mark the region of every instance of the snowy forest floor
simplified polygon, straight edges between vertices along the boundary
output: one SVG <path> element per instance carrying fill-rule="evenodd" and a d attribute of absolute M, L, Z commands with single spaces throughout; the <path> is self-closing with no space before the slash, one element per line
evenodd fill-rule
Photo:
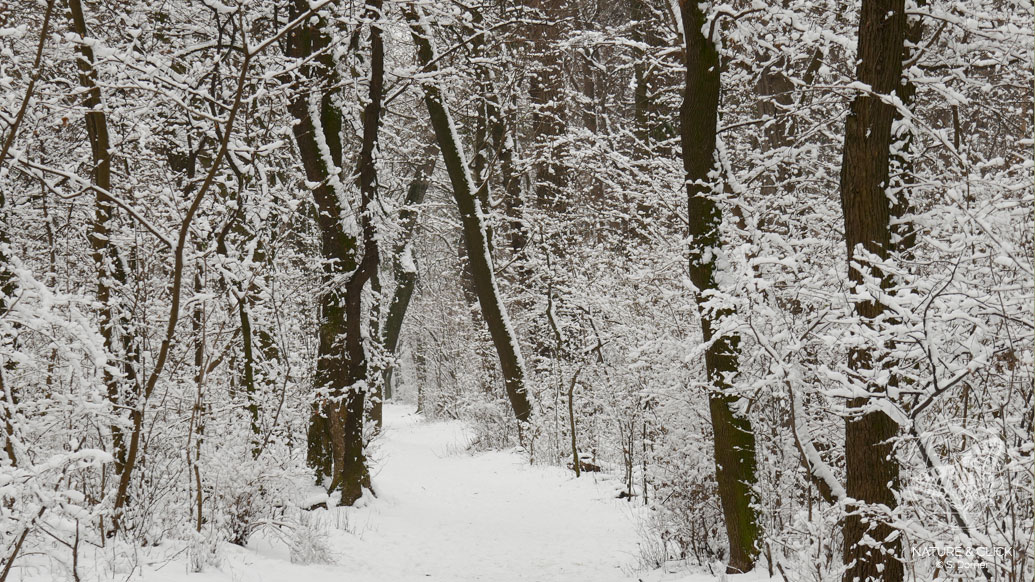
<path fill-rule="evenodd" d="M 629 504 L 613 498 L 613 486 L 590 478 L 577 479 L 563 468 L 531 466 L 518 454 L 507 452 L 470 453 L 466 450 L 470 438 L 462 422 L 426 422 L 408 406 L 390 405 L 385 407 L 385 431 L 376 445 L 373 482 L 378 497 L 360 508 L 337 508 L 340 517 L 320 510 L 317 519 L 328 520 L 329 548 L 335 560 L 334 565 L 301 567 L 289 563 L 287 549 L 258 540 L 226 561 L 224 569 L 231 579 L 256 581 L 301 580 L 410 582 L 415 580 L 556 581 L 585 580 L 603 582 L 627 580 L 638 559 L 636 519 Z"/>
<path fill-rule="evenodd" d="M 149 556 L 129 579 L 151 582 L 412 582 L 416 581 L 569 582 L 705 582 L 719 579 L 713 576 L 643 572 L 638 543 L 643 508 L 614 498 L 620 484 L 608 475 L 586 474 L 578 480 L 567 468 L 531 466 L 523 456 L 513 451 L 473 453 L 467 450 L 471 435 L 462 421 L 430 422 L 412 412 L 412 406 L 388 405 L 385 409 L 385 428 L 375 447 L 374 499 L 364 498 L 356 507 L 308 512 L 312 537 L 329 563 L 293 564 L 288 541 L 267 529 L 254 534 L 246 548 L 224 543 L 219 549 L 218 566 L 206 566 L 201 573 L 191 573 L 185 551 L 167 547 L 165 560 Z M 46 573 L 32 568 L 20 573 L 23 580 L 46 579 Z M 729 577 L 729 581 L 746 582 L 768 578 L 756 575 Z M 127 580 L 125 573 L 111 579 Z"/>

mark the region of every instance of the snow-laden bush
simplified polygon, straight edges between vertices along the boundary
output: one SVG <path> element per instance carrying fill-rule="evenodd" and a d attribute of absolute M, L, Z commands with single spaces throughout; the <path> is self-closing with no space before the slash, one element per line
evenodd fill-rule
<path fill-rule="evenodd" d="M 329 542 L 329 530 L 320 519 L 313 516 L 308 512 L 302 511 L 298 524 L 294 527 L 289 541 L 290 559 L 292 563 L 303 565 L 316 564 L 331 564 L 335 562 L 335 557 Z"/>
<path fill-rule="evenodd" d="M 506 402 L 488 401 L 480 397 L 476 396 L 465 403 L 462 409 L 463 418 L 470 423 L 472 434 L 470 448 L 477 451 L 496 450 L 501 450 L 518 444 L 517 432 L 512 412 Z"/>
<path fill-rule="evenodd" d="M 251 457 L 255 446 L 249 438 L 243 438 L 235 442 L 211 443 L 205 447 L 204 465 L 208 479 L 205 485 L 205 499 L 206 521 L 209 526 L 217 529 L 225 540 L 238 545 L 245 545 L 252 533 L 263 524 L 280 520 L 294 500 L 301 485 L 307 483 L 310 473 L 303 465 L 300 458 L 293 456 L 290 450 L 281 445 L 269 446 L 257 460 Z"/>
<path fill-rule="evenodd" d="M 103 391 L 102 372 L 109 363 L 99 345 L 100 339 L 85 313 L 89 310 L 89 300 L 78 295 L 52 290 L 14 260 L 11 275 L 13 293 L 0 318 L 0 463 L 0 548 L 6 561 L 20 555 L 41 555 L 32 548 L 54 544 L 54 539 L 98 542 L 100 535 L 97 525 L 107 520 L 103 484 L 109 479 L 114 460 L 102 440 L 116 421 Z M 34 567 L 31 559 L 24 567 Z"/>
<path fill-rule="evenodd" d="M 665 433 L 657 444 L 651 467 L 651 476 L 654 487 L 652 509 L 646 533 L 650 544 L 660 544 L 660 551 L 656 551 L 652 559 L 701 566 L 723 559 L 726 551 L 726 535 L 717 496 L 710 447 L 687 448 L 683 445 L 692 433 L 684 429 L 672 428 Z"/>
<path fill-rule="evenodd" d="M 194 573 L 204 572 L 207 568 L 218 568 L 222 561 L 221 548 L 224 538 L 216 528 L 207 527 L 190 538 L 187 545 L 187 558 L 190 571 Z"/>

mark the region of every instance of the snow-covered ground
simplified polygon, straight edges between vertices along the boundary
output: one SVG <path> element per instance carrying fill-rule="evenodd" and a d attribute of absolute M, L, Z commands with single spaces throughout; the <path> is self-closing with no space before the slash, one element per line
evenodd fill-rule
<path fill-rule="evenodd" d="M 144 559 L 140 579 L 149 582 L 409 582 L 422 581 L 555 582 L 705 582 L 717 580 L 709 576 L 636 571 L 639 563 L 639 506 L 615 499 L 616 482 L 607 477 L 588 473 L 579 479 L 563 468 L 531 466 L 515 452 L 468 453 L 468 434 L 461 422 L 429 422 L 412 412 L 412 407 L 389 405 L 385 407 L 385 429 L 376 449 L 375 499 L 365 498 L 357 507 L 309 512 L 311 537 L 325 547 L 329 563 L 292 563 L 288 534 L 281 536 L 268 529 L 253 536 L 247 548 L 224 544 L 219 548 L 218 566 L 206 566 L 201 573 L 189 572 L 187 551 L 177 551 L 167 559 Z M 37 570 L 21 573 L 34 582 L 42 572 Z M 746 582 L 764 579 L 751 575 L 729 579 Z"/>
<path fill-rule="evenodd" d="M 603 582 L 637 580 L 633 573 L 638 559 L 637 517 L 629 503 L 614 499 L 615 484 L 586 475 L 579 479 L 563 468 L 531 466 L 517 454 L 504 452 L 467 453 L 468 437 L 462 422 L 428 422 L 412 412 L 412 407 L 391 404 L 385 407 L 385 430 L 378 443 L 373 481 L 378 497 L 357 508 L 339 508 L 312 514 L 318 530 L 324 530 L 334 564 L 293 565 L 286 544 L 273 536 L 256 535 L 247 549 L 225 545 L 220 567 L 185 576 L 185 563 L 173 562 L 145 573 L 144 580 L 159 582 L 288 582 L 404 582 L 428 580 L 514 582 Z"/>

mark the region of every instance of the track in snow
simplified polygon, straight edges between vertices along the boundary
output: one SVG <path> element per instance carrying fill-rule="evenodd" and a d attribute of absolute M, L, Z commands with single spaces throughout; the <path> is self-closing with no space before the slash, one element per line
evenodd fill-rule
<path fill-rule="evenodd" d="M 379 497 L 363 507 L 314 512 L 315 519 L 326 526 L 328 544 L 335 557 L 335 564 L 302 566 L 290 563 L 287 547 L 268 538 L 255 541 L 249 549 L 229 548 L 219 569 L 185 577 L 167 570 L 144 575 L 146 580 L 281 582 L 410 582 L 414 581 L 559 582 L 624 582 L 636 579 L 632 571 L 638 559 L 637 521 L 631 505 L 613 498 L 614 487 L 588 474 L 579 479 L 563 468 L 530 466 L 519 455 L 503 452 L 467 453 L 468 436 L 461 422 L 427 422 L 402 405 L 385 406 L 385 429 L 376 446 L 373 483 Z"/>

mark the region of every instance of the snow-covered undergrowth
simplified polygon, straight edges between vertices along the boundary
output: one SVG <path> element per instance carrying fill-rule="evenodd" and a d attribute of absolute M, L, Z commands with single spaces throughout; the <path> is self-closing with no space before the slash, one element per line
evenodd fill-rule
<path fill-rule="evenodd" d="M 162 542 L 158 547 L 114 550 L 82 548 L 75 566 L 81 580 L 145 580 L 149 582 L 265 582 L 296 581 L 404 582 L 420 580 L 519 582 L 715 580 L 713 576 L 638 571 L 642 560 L 638 530 L 644 517 L 638 505 L 614 498 L 621 484 L 609 475 L 587 474 L 578 479 L 564 468 L 528 464 L 527 457 L 512 451 L 471 453 L 469 449 L 472 432 L 460 421 L 431 422 L 413 413 L 410 406 L 389 405 L 386 409 L 386 427 L 378 442 L 373 482 L 378 496 L 364 498 L 356 507 L 288 513 L 282 523 L 268 523 L 252 535 L 246 547 L 204 540 Z M 74 578 L 63 557 L 30 556 L 12 572 L 12 581 L 36 582 Z"/>

